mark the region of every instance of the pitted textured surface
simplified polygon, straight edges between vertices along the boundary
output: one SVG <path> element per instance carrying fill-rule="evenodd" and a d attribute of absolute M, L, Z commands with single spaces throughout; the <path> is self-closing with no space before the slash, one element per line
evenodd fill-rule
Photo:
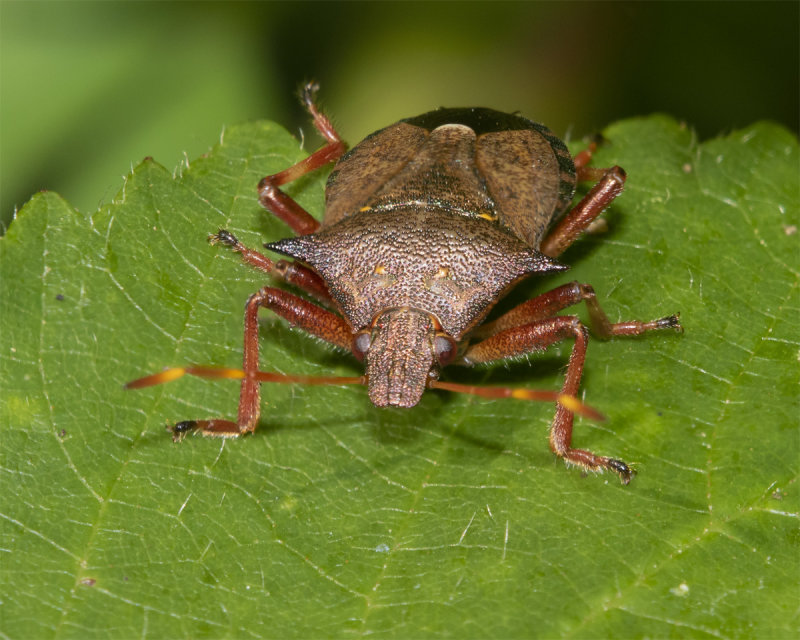
<path fill-rule="evenodd" d="M 367 326 L 379 312 L 391 307 L 410 306 L 434 314 L 448 333 L 458 338 L 479 319 L 486 308 L 517 279 L 527 274 L 561 269 L 551 261 L 499 226 L 478 217 L 469 218 L 437 209 L 410 208 L 387 212 L 366 212 L 347 217 L 336 225 L 324 228 L 317 233 L 268 244 L 269 248 L 305 261 L 322 275 L 355 330 Z"/>

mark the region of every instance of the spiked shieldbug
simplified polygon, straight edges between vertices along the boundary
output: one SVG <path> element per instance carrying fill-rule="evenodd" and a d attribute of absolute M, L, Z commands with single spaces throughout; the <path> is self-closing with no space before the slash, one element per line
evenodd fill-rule
<path fill-rule="evenodd" d="M 400 121 L 374 133 L 350 150 L 315 103 L 316 84 L 305 86 L 302 99 L 326 145 L 285 171 L 263 178 L 258 187 L 260 204 L 289 225 L 296 235 L 264 246 L 291 259 L 275 261 L 242 245 L 232 233 L 221 229 L 209 239 L 233 248 L 245 262 L 311 295 L 316 302 L 268 285 L 250 297 L 245 307 L 244 354 L 242 370 L 195 366 L 169 369 L 127 384 L 130 389 L 167 382 L 186 374 L 242 380 L 237 420 L 186 420 L 171 426 L 174 440 L 193 430 L 211 436 L 235 437 L 255 430 L 260 416 L 260 385 L 265 382 L 316 384 L 365 384 L 374 406 L 414 407 L 429 387 L 490 397 L 556 401 L 556 412 L 550 430 L 550 449 L 566 461 L 591 471 L 612 470 L 627 485 L 634 472 L 625 462 L 571 446 L 574 413 L 600 417 L 577 398 L 587 347 L 588 329 L 575 315 L 558 315 L 565 308 L 585 301 L 593 331 L 602 338 L 643 334 L 654 329 L 682 329 L 676 314 L 652 321 L 610 322 L 590 285 L 572 282 L 528 300 L 488 323 L 484 320 L 495 303 L 524 277 L 568 269 L 554 260 L 574 242 L 623 189 L 626 175 L 622 168 L 590 169 L 592 147 L 574 157 L 550 130 L 523 117 L 484 108 L 440 109 Z M 258 311 L 263 306 L 312 335 L 354 354 L 365 366 L 364 376 L 347 378 L 286 375 L 259 371 Z M 438 380 L 442 369 L 449 364 L 473 365 L 505 359 L 544 349 L 566 339 L 575 339 L 561 392 L 463 385 Z M 327 182 L 324 220 L 318 222 L 278 187 L 336 160 Z M 571 207 L 577 181 L 597 181 L 579 203 Z"/>

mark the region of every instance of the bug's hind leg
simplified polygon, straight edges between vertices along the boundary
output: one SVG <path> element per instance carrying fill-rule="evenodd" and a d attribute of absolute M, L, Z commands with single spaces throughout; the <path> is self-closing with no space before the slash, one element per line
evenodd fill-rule
<path fill-rule="evenodd" d="M 321 112 L 314 99 L 319 86 L 315 83 L 307 83 L 301 93 L 302 101 L 313 119 L 314 126 L 328 143 L 303 160 L 280 172 L 263 178 L 258 185 L 259 203 L 290 226 L 297 235 L 304 235 L 312 233 L 319 227 L 319 222 L 289 196 L 277 187 L 292 181 L 337 159 L 345 152 L 346 146 L 328 118 Z"/>
<path fill-rule="evenodd" d="M 350 350 L 352 345 L 352 328 L 343 318 L 304 299 L 277 288 L 265 287 L 249 298 L 245 309 L 243 366 L 241 370 L 200 367 L 174 368 L 130 382 L 125 388 L 133 389 L 146 387 L 171 381 L 186 374 L 213 377 L 237 379 L 242 380 L 237 420 L 216 419 L 183 421 L 169 427 L 176 441 L 188 433 L 196 431 L 208 436 L 236 437 L 255 430 L 260 416 L 260 386 L 262 382 L 277 382 L 315 384 L 363 384 L 366 379 L 283 375 L 276 373 L 272 374 L 259 371 L 258 312 L 261 307 L 269 309 L 295 326 L 344 350 Z"/>
<path fill-rule="evenodd" d="M 579 390 L 587 348 L 588 330 L 576 316 L 555 316 L 504 329 L 469 347 L 463 355 L 465 364 L 484 363 L 517 356 L 544 349 L 565 339 L 574 338 L 575 342 L 570 357 L 560 397 L 576 397 Z M 633 471 L 622 461 L 572 447 L 573 411 L 563 401 L 559 401 L 550 431 L 550 446 L 552 451 L 567 462 L 592 471 L 607 469 L 616 473 L 624 484 L 629 484 Z"/>
<path fill-rule="evenodd" d="M 682 330 L 677 314 L 649 322 L 635 321 L 611 323 L 598 301 L 593 288 L 586 284 L 572 282 L 553 289 L 519 305 L 497 319 L 480 327 L 473 332 L 473 336 L 481 341 L 469 346 L 463 356 L 465 364 L 480 363 L 512 357 L 543 349 L 559 341 L 573 337 L 575 341 L 560 397 L 576 397 L 579 390 L 587 346 L 588 333 L 586 327 L 574 316 L 555 316 L 563 309 L 583 301 L 587 304 L 592 328 L 600 337 L 633 336 L 660 329 Z M 617 473 L 624 484 L 630 482 L 633 472 L 624 462 L 572 447 L 573 411 L 562 399 L 557 405 L 557 410 L 550 430 L 550 446 L 555 453 L 569 462 L 590 470 L 608 469 Z"/>
<path fill-rule="evenodd" d="M 242 380 L 237 420 L 236 424 L 225 421 L 210 421 L 206 424 L 194 422 L 195 427 L 207 435 L 233 436 L 254 431 L 257 425 L 260 414 L 260 382 L 252 375 L 259 370 L 258 310 L 262 307 L 268 308 L 294 325 L 313 335 L 344 349 L 350 349 L 352 338 L 352 332 L 346 321 L 334 314 L 288 292 L 271 287 L 264 287 L 249 298 L 245 309 L 243 370 L 247 376 Z"/>
<path fill-rule="evenodd" d="M 572 436 L 574 420 L 573 412 L 559 403 L 550 429 L 549 442 L 551 450 L 569 464 L 574 464 L 590 471 L 610 470 L 617 474 L 624 485 L 629 484 L 635 472 L 626 463 L 618 459 L 597 455 L 588 450 L 572 448 Z M 571 327 L 575 340 L 568 364 L 564 383 L 562 387 L 562 394 L 576 396 L 579 389 L 587 350 L 588 332 L 585 326 L 579 322 L 577 318 L 572 317 L 573 323 Z"/>

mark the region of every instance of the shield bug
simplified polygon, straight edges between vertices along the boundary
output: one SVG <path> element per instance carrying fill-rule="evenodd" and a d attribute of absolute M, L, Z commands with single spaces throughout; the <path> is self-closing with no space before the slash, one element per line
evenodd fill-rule
<path fill-rule="evenodd" d="M 175 440 L 194 430 L 206 435 L 232 437 L 255 431 L 260 416 L 260 385 L 265 382 L 316 384 L 365 384 L 374 406 L 414 407 L 426 389 L 435 388 L 490 397 L 556 401 L 556 413 L 550 429 L 550 447 L 558 456 L 589 471 L 612 470 L 627 485 L 633 472 L 625 462 L 572 447 L 573 413 L 600 417 L 577 399 L 589 333 L 576 315 L 558 315 L 565 308 L 585 301 L 593 331 L 602 338 L 640 334 L 657 329 L 681 329 L 677 314 L 648 322 L 610 322 L 590 285 L 571 282 L 526 301 L 490 322 L 484 320 L 495 303 L 522 278 L 568 269 L 554 260 L 575 241 L 622 190 L 627 175 L 620 167 L 588 168 L 593 146 L 573 158 L 562 141 L 545 127 L 520 116 L 484 108 L 440 109 L 403 120 L 372 134 L 349 151 L 315 101 L 317 86 L 309 83 L 302 92 L 303 101 L 326 144 L 306 159 L 258 183 L 259 202 L 292 229 L 296 235 L 264 246 L 290 259 L 276 261 L 242 245 L 232 233 L 221 229 L 209 239 L 231 247 L 247 263 L 315 298 L 314 302 L 279 288 L 266 286 L 250 297 L 245 308 L 243 369 L 196 367 L 174 368 L 128 383 L 130 389 L 166 382 L 186 374 L 242 380 L 237 421 L 214 419 L 182 421 L 171 427 Z M 364 363 L 365 375 L 353 378 L 296 376 L 259 371 L 258 314 L 263 306 L 305 331 L 351 353 Z M 561 392 L 463 385 L 438 380 L 442 369 L 450 364 L 471 365 L 515 357 L 546 348 L 567 338 L 574 341 Z M 318 222 L 278 187 L 335 161 L 327 182 L 324 219 Z M 578 180 L 597 181 L 576 206 L 571 206 Z"/>

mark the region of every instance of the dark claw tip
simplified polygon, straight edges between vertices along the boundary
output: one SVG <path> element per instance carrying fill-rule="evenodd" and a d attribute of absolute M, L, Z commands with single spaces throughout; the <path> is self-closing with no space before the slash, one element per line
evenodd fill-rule
<path fill-rule="evenodd" d="M 613 459 L 609 459 L 607 462 L 607 467 L 611 470 L 618 474 L 623 485 L 628 485 L 633 477 L 634 473 L 628 465 L 621 460 Z"/>
<path fill-rule="evenodd" d="M 211 234 L 208 239 L 211 244 L 221 243 L 230 246 L 235 246 L 238 242 L 237 238 L 230 232 L 224 229 L 220 229 L 216 234 Z"/>
<path fill-rule="evenodd" d="M 679 332 L 683 332 L 683 328 L 679 321 L 680 313 L 675 314 L 667 317 L 661 318 L 658 322 L 659 328 L 670 328 L 674 329 Z"/>
<path fill-rule="evenodd" d="M 174 425 L 167 425 L 167 430 L 172 432 L 173 437 L 173 441 L 176 442 L 180 441 L 187 433 L 197 429 L 197 422 L 192 420 L 178 422 Z"/>

